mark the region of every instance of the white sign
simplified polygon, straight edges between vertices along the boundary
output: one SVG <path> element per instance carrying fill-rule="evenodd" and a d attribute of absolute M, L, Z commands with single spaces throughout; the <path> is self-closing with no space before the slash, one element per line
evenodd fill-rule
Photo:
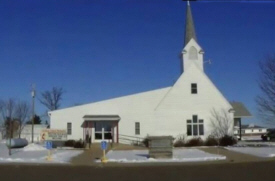
<path fill-rule="evenodd" d="M 43 129 L 41 132 L 41 141 L 50 140 L 67 140 L 67 132 L 66 130 L 56 129 Z"/>

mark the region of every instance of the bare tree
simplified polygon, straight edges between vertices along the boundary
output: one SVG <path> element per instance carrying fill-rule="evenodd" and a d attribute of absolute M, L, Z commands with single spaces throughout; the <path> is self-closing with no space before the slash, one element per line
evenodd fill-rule
<path fill-rule="evenodd" d="M 27 102 L 23 101 L 21 101 L 16 104 L 15 113 L 15 115 L 19 123 L 18 134 L 19 138 L 21 137 L 21 133 L 23 129 L 26 122 L 30 116 L 31 111 L 29 110 L 31 110 L 30 106 Z"/>
<path fill-rule="evenodd" d="M 223 109 L 222 109 L 219 111 L 218 111 L 215 109 L 214 108 L 211 112 L 211 116 L 212 116 L 210 120 L 210 125 L 212 129 L 212 131 L 211 135 L 216 138 L 220 138 L 226 135 L 230 135 L 231 134 L 230 131 L 232 130 L 233 126 L 233 121 L 229 114 L 227 110 Z"/>
<path fill-rule="evenodd" d="M 57 110 L 60 106 L 61 102 L 64 91 L 63 88 L 53 87 L 52 90 L 48 91 L 45 91 L 41 93 L 41 98 L 39 98 L 40 103 L 44 105 L 47 109 L 52 110 L 50 111 Z"/>
<path fill-rule="evenodd" d="M 0 112 L 1 116 L 0 121 L 1 125 L 0 123 L 0 128 L 3 124 L 4 126 L 4 124 L 3 120 L 6 120 L 4 119 L 6 118 L 3 119 L 3 115 L 2 114 L 4 108 L 4 104 L 5 105 L 3 100 L 0 100 Z"/>
<path fill-rule="evenodd" d="M 6 131 L 6 136 L 9 136 L 10 134 L 10 126 L 12 127 L 11 131 L 11 135 L 13 138 L 14 131 L 17 130 L 17 124 L 15 124 L 16 122 L 15 110 L 16 106 L 16 100 L 11 98 L 6 101 L 2 101 L 0 102 L 1 106 L 1 120 L 3 121 Z"/>
<path fill-rule="evenodd" d="M 261 94 L 256 97 L 256 102 L 258 106 L 258 110 L 260 115 L 263 119 L 265 121 L 272 124 L 275 124 L 275 53 L 274 55 L 268 56 L 263 60 L 259 62 L 259 66 L 261 71 L 260 77 L 258 82 L 261 92 Z"/>
<path fill-rule="evenodd" d="M 6 119 L 11 117 L 15 117 L 15 110 L 16 104 L 16 100 L 12 98 L 9 99 L 5 101 L 2 100 L 0 103 L 1 107 L 0 105 L 1 111 L 1 116 L 2 120 L 6 120 Z"/>

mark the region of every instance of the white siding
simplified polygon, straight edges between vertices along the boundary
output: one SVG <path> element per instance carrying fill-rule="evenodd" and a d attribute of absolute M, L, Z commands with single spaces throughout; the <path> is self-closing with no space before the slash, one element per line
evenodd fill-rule
<path fill-rule="evenodd" d="M 250 129 L 245 129 L 245 134 L 253 134 L 266 133 L 267 131 L 267 129 L 265 128 L 260 128 L 262 129 L 256 128 L 252 128 Z"/>
<path fill-rule="evenodd" d="M 83 138 L 83 130 L 81 127 L 84 115 L 118 115 L 122 118 L 119 123 L 119 134 L 131 136 L 135 136 L 135 122 L 140 122 L 140 137 L 145 137 L 148 135 L 170 135 L 175 137 L 181 134 L 186 134 L 186 120 L 192 118 L 192 115 L 198 115 L 199 119 L 204 119 L 204 128 L 206 137 L 211 132 L 211 128 L 209 126 L 209 121 L 211 117 L 211 112 L 214 108 L 218 111 L 222 109 L 228 110 L 232 107 L 222 95 L 215 87 L 205 74 L 198 69 L 196 65 L 192 65 L 178 80 L 173 87 L 166 88 L 114 99 L 94 103 L 65 109 L 51 112 L 51 128 L 61 129 L 65 129 L 68 121 L 72 123 L 72 135 L 68 135 L 68 139 L 78 139 Z M 198 94 L 191 94 L 191 83 L 197 83 L 198 87 Z M 233 128 L 233 114 L 229 113 L 232 120 L 232 130 Z"/>
<path fill-rule="evenodd" d="M 68 121 L 72 123 L 72 135 L 68 135 L 68 139 L 78 139 L 83 138 L 83 130 L 81 129 L 81 125 L 83 122 L 83 115 L 120 115 L 121 119 L 119 123 L 119 134 L 122 134 L 131 136 L 135 136 L 135 122 L 140 122 L 141 127 L 140 132 L 141 132 L 140 137 L 145 137 L 148 132 L 152 132 L 154 130 L 154 126 L 149 125 L 154 125 L 154 121 L 152 113 L 159 101 L 170 88 L 163 88 L 165 89 L 160 89 L 143 93 L 113 99 L 94 103 L 80 106 L 73 107 L 56 111 L 50 112 L 51 122 L 51 128 L 61 129 L 65 129 Z"/>

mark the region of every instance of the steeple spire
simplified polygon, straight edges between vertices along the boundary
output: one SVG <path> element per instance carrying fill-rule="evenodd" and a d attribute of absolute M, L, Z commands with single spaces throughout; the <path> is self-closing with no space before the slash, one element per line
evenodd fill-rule
<path fill-rule="evenodd" d="M 194 24 L 192 16 L 191 8 L 190 3 L 191 2 L 187 1 L 187 5 L 186 18 L 185 36 L 185 40 L 184 45 L 186 46 L 187 44 L 192 38 L 197 41 L 195 30 Z"/>
<path fill-rule="evenodd" d="M 184 72 L 188 69 L 193 65 L 194 65 L 202 71 L 203 71 L 203 56 L 204 52 L 200 46 L 197 41 L 194 24 L 192 16 L 191 8 L 190 3 L 188 0 L 187 2 L 186 18 L 185 33 L 184 46 L 182 51 L 181 54 L 182 72 Z"/>

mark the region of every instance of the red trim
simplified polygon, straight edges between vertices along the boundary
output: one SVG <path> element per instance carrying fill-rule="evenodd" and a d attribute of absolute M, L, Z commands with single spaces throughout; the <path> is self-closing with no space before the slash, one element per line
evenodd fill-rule
<path fill-rule="evenodd" d="M 83 126 L 83 142 L 85 138 L 85 135 L 84 137 L 85 134 L 85 129 L 84 131 L 85 128 Z"/>
<path fill-rule="evenodd" d="M 114 143 L 114 129 L 116 124 L 114 123 L 113 122 L 111 131 L 112 137 L 112 143 Z"/>
<path fill-rule="evenodd" d="M 94 125 L 92 121 L 91 124 L 91 143 L 93 139 L 93 134 L 92 129 Z"/>

